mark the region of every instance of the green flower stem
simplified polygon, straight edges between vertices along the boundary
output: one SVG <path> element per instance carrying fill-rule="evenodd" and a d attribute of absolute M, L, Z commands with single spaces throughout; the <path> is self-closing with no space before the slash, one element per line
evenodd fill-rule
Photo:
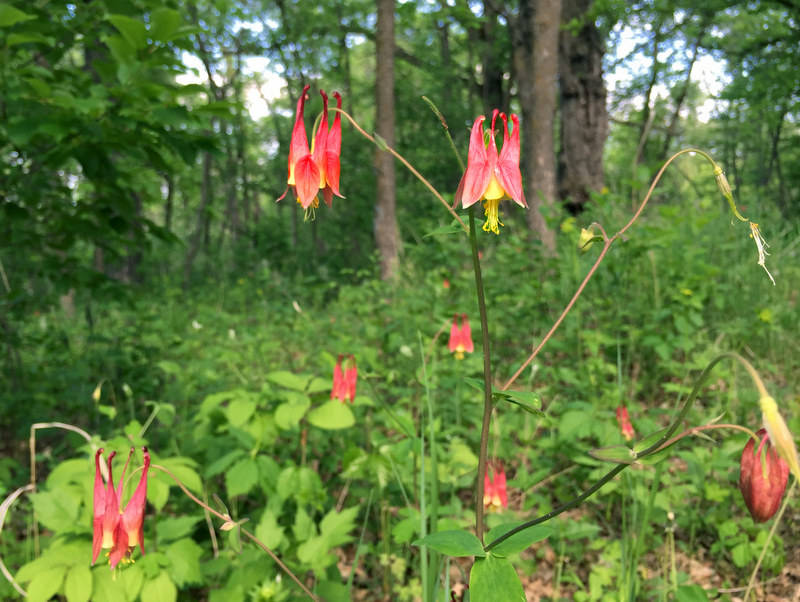
<path fill-rule="evenodd" d="M 487 451 L 492 409 L 492 381 L 488 322 L 477 242 L 476 227 L 474 213 L 474 206 L 469 206 L 469 212 L 470 238 L 481 325 L 483 358 L 484 362 L 484 411 L 481 432 L 477 481 L 476 518 L 476 535 L 483 543 L 484 519 L 484 507 L 483 503 L 484 491 L 484 476 L 486 469 Z"/>
<path fill-rule="evenodd" d="M 757 575 L 771 541 L 774 535 L 796 487 L 798 481 L 795 478 L 785 495 L 782 505 L 774 521 L 760 554 L 753 572 L 748 583 L 747 589 L 742 599 L 747 602 L 750 594 L 754 586 Z"/>
<path fill-rule="evenodd" d="M 241 533 L 248 537 L 254 543 L 263 549 L 290 578 L 292 578 L 308 597 L 315 602 L 324 602 L 324 600 L 313 594 L 291 570 L 275 555 L 273 551 L 264 544 L 255 536 L 243 528 L 239 527 Z M 157 469 L 162 471 L 172 478 L 175 482 L 190 499 L 205 510 L 224 521 L 229 522 L 231 518 L 224 515 L 208 505 L 191 493 L 181 481 L 169 470 L 159 465 L 152 464 L 150 468 Z"/>
<path fill-rule="evenodd" d="M 425 96 L 421 97 L 429 106 L 439 119 L 452 150 L 460 166 L 463 174 L 466 168 L 456 147 L 449 132 L 449 128 L 443 115 L 432 101 Z"/>
<path fill-rule="evenodd" d="M 624 464 L 620 464 L 613 469 L 582 494 L 569 502 L 540 517 L 527 522 L 499 537 L 489 544 L 484 547 L 486 552 L 490 552 L 493 548 L 514 535 L 529 528 L 547 521 L 562 513 L 567 511 L 577 506 L 601 488 L 608 482 L 625 469 L 628 465 Z"/>
<path fill-rule="evenodd" d="M 637 454 L 637 458 L 643 458 L 659 450 L 667 444 L 687 415 L 700 391 L 700 389 L 707 379 L 712 369 L 723 359 L 733 359 L 749 365 L 742 357 L 734 353 L 723 353 L 712 360 L 699 376 L 691 392 L 678 415 L 665 433 L 652 445 Z M 619 464 L 585 492 L 576 498 L 545 515 L 531 520 L 513 529 L 495 540 L 484 548 L 488 553 L 493 548 L 517 533 L 546 521 L 576 506 L 589 497 L 628 466 L 628 464 Z M 748 431 L 751 436 L 755 435 Z"/>
<path fill-rule="evenodd" d="M 592 277 L 614 241 L 622 236 L 633 224 L 637 220 L 649 201 L 654 190 L 668 166 L 681 155 L 688 153 L 697 153 L 709 161 L 713 168 L 717 169 L 717 165 L 708 154 L 697 149 L 685 149 L 676 153 L 667 160 L 657 173 L 643 201 L 639 208 L 627 224 L 613 236 L 609 238 L 599 224 L 594 224 L 601 228 L 605 244 L 595 263 L 564 310 L 555 323 L 536 348 L 522 365 L 509 379 L 501 389 L 503 391 L 507 390 L 510 386 L 539 353 L 572 308 L 588 282 Z M 731 204 L 732 208 L 735 212 L 735 205 Z M 737 217 L 741 218 L 737 212 Z"/>

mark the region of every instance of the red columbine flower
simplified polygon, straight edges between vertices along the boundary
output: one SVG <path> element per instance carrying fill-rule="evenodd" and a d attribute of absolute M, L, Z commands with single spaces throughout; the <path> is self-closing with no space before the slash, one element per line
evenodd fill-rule
<path fill-rule="evenodd" d="M 520 152 L 519 121 L 517 115 L 511 115 L 514 131 L 509 135 L 507 116 L 495 109 L 493 116 L 488 149 L 484 142 L 483 123 L 485 119 L 482 115 L 475 120 L 472 130 L 469 147 L 467 168 L 461 180 L 455 196 L 456 205 L 461 200 L 463 208 L 467 208 L 480 200 L 485 199 L 485 213 L 487 219 L 483 227 L 484 231 L 499 233 L 498 225 L 503 226 L 499 221 L 499 201 L 509 199 L 513 200 L 522 207 L 527 207 L 522 186 L 521 172 L 519 166 Z M 495 139 L 494 129 L 498 113 L 504 124 L 504 137 L 503 146 L 498 157 Z"/>
<path fill-rule="evenodd" d="M 337 361 L 334 371 L 333 385 L 331 395 L 331 399 L 338 399 L 343 403 L 348 400 L 352 403 L 356 395 L 357 371 L 356 361 L 353 355 L 349 355 L 345 362 L 345 368 L 343 372 L 342 365 L 344 355 L 340 354 Z"/>
<path fill-rule="evenodd" d="M 466 314 L 461 314 L 461 327 L 458 326 L 458 314 L 455 314 L 450 333 L 449 346 L 450 352 L 454 353 L 455 360 L 463 360 L 465 352 L 471 353 L 474 352 L 474 345 L 471 336 L 471 331 Z"/>
<path fill-rule="evenodd" d="M 139 484 L 124 511 L 120 511 L 120 502 L 124 480 L 124 474 L 135 448 L 132 448 L 120 479 L 119 484 L 115 491 L 113 479 L 112 460 L 117 452 L 110 453 L 108 460 L 108 470 L 109 476 L 107 485 L 104 489 L 100 468 L 100 457 L 104 450 L 101 448 L 96 454 L 96 473 L 94 489 L 94 506 L 93 563 L 94 565 L 102 548 L 111 548 L 108 556 L 112 571 L 120 561 L 126 562 L 130 561 L 132 549 L 138 544 L 144 556 L 143 521 L 146 497 L 147 475 L 150 464 L 150 456 L 146 447 L 143 447 L 144 465 Z"/>
<path fill-rule="evenodd" d="M 635 437 L 635 432 L 630 421 L 627 408 L 624 406 L 619 406 L 616 410 L 616 417 L 620 427 L 622 434 L 626 441 L 630 441 Z"/>
<path fill-rule="evenodd" d="M 342 97 L 337 91 L 332 94 L 337 100 L 337 109 L 333 124 L 327 138 L 324 151 L 321 155 L 319 164 L 322 174 L 320 186 L 326 204 L 331 208 L 333 195 L 344 198 L 339 191 L 340 165 L 340 156 L 342 136 L 340 110 L 342 106 Z M 327 130 L 327 97 L 321 92 L 324 98 L 325 112 L 318 136 L 318 140 L 323 128 Z"/>
<path fill-rule="evenodd" d="M 498 460 L 494 469 L 490 460 L 487 464 L 484 480 L 484 504 L 485 508 L 498 511 L 502 508 L 508 508 L 506 478 L 503 462 Z M 493 468 L 494 478 L 492 479 L 489 474 L 490 468 Z"/>
<path fill-rule="evenodd" d="M 318 206 L 317 194 L 321 191 L 326 202 L 330 207 L 334 193 L 341 197 L 339 190 L 341 135 L 341 120 L 338 110 L 330 134 L 328 130 L 328 97 L 324 91 L 320 90 L 323 101 L 323 111 L 320 125 L 310 151 L 303 118 L 306 95 L 310 85 L 306 85 L 298 101 L 295 123 L 290 144 L 288 170 L 287 189 L 278 201 L 282 200 L 290 189 L 304 209 Z M 339 110 L 342 103 L 341 97 L 338 92 L 334 92 Z"/>
<path fill-rule="evenodd" d="M 781 458 L 772 446 L 765 429 L 761 429 L 755 434 L 762 438 L 754 454 L 754 439 L 749 439 L 742 453 L 740 468 L 740 487 L 744 500 L 754 522 L 764 522 L 768 520 L 777 512 L 787 484 L 789 472 L 789 465 Z"/>

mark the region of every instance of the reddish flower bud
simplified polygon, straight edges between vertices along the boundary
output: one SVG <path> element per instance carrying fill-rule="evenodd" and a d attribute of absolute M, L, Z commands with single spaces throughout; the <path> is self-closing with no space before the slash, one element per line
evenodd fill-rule
<path fill-rule="evenodd" d="M 474 352 L 474 345 L 471 336 L 471 330 L 466 313 L 461 315 L 461 327 L 457 326 L 459 317 L 456 313 L 451 328 L 448 347 L 451 353 L 453 353 L 456 360 L 463 360 L 465 352 L 470 353 Z"/>
<path fill-rule="evenodd" d="M 751 438 L 747 443 L 742 454 L 740 468 L 740 488 L 746 505 L 754 522 L 764 522 L 770 519 L 778 510 L 787 484 L 789 472 L 789 466 L 777 453 L 773 448 L 765 429 L 760 429 L 756 434 L 762 438 L 754 454 L 755 441 Z"/>
<path fill-rule="evenodd" d="M 508 509 L 506 477 L 503 462 L 499 461 L 493 466 L 491 460 L 487 465 L 484 480 L 484 497 L 483 501 L 485 508 L 499 511 L 503 508 Z M 489 473 L 491 468 L 493 472 L 493 479 Z"/>
<path fill-rule="evenodd" d="M 334 371 L 333 383 L 331 395 L 331 399 L 338 399 L 343 403 L 348 400 L 352 403 L 356 395 L 357 371 L 356 361 L 353 355 L 349 355 L 345 362 L 345 367 L 343 371 L 342 364 L 345 355 L 340 354 L 337 361 Z"/>
<path fill-rule="evenodd" d="M 626 441 L 630 441 L 635 437 L 635 432 L 630 421 L 628 411 L 625 406 L 619 406 L 616 411 L 616 417 L 621 430 L 621 432 Z"/>

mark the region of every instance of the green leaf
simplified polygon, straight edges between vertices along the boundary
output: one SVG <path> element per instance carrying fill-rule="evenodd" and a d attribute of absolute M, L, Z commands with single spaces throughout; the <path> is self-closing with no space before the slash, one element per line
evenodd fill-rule
<path fill-rule="evenodd" d="M 239 428 L 245 424 L 253 414 L 256 408 L 256 404 L 254 401 L 243 399 L 235 399 L 230 402 L 227 411 L 228 422 L 233 426 Z"/>
<path fill-rule="evenodd" d="M 196 525 L 202 520 L 202 516 L 183 516 L 179 517 L 171 517 L 163 518 L 158 521 L 158 535 L 159 541 L 174 541 L 191 535 L 195 529 Z"/>
<path fill-rule="evenodd" d="M 256 537 L 264 543 L 269 549 L 277 549 L 283 540 L 284 528 L 279 525 L 276 517 L 273 511 L 267 508 L 262 515 L 260 520 L 255 530 Z"/>
<path fill-rule="evenodd" d="M 336 400 L 330 400 L 321 406 L 317 407 L 308 414 L 308 422 L 314 426 L 326 430 L 337 430 L 352 427 L 355 423 L 355 418 L 352 411 L 347 405 Z"/>
<path fill-rule="evenodd" d="M 484 558 L 477 558 L 471 570 L 469 582 L 470 590 L 470 600 L 477 602 L 525 602 L 526 598 L 519 578 L 514 568 L 507 559 L 490 555 Z"/>
<path fill-rule="evenodd" d="M 179 30 L 183 22 L 180 12 L 167 8 L 161 7 L 152 12 L 150 20 L 150 37 L 154 40 L 165 42 L 174 39 L 173 35 Z"/>
<path fill-rule="evenodd" d="M 161 511 L 167 503 L 169 496 L 169 491 L 170 485 L 160 479 L 162 478 L 169 479 L 170 484 L 174 483 L 171 478 L 164 474 L 164 476 L 154 479 L 148 478 L 147 500 L 153 505 L 157 513 Z"/>
<path fill-rule="evenodd" d="M 5 28 L 10 27 L 20 22 L 30 20 L 36 19 L 36 17 L 23 12 L 7 4 L 0 4 L 0 27 Z"/>
<path fill-rule="evenodd" d="M 203 490 L 202 482 L 199 475 L 194 468 L 196 464 L 189 458 L 177 456 L 179 457 L 167 458 L 161 460 L 160 464 L 175 475 L 183 484 L 186 488 L 195 493 L 201 494 Z M 169 482 L 174 485 L 174 481 L 169 476 Z"/>
<path fill-rule="evenodd" d="M 382 151 L 388 151 L 389 147 L 385 139 L 376 133 L 373 133 L 374 142 L 378 148 Z"/>
<path fill-rule="evenodd" d="M 545 416 L 541 410 L 542 404 L 540 396 L 536 392 L 514 391 L 507 391 L 503 392 L 497 391 L 493 391 L 494 396 L 503 399 L 520 407 L 524 410 L 534 415 Z"/>
<path fill-rule="evenodd" d="M 316 585 L 317 589 L 316 592 L 325 600 L 329 602 L 351 602 L 352 599 L 350 591 L 346 585 L 342 583 L 331 581 L 319 581 Z"/>
<path fill-rule="evenodd" d="M 108 19 L 134 49 L 142 49 L 148 47 L 148 32 L 143 22 L 131 18 L 124 15 L 109 15 Z"/>
<path fill-rule="evenodd" d="M 67 570 L 67 566 L 59 566 L 42 572 L 35 576 L 28 587 L 27 591 L 28 595 L 27 600 L 31 602 L 46 602 L 59 591 L 64 580 L 65 574 Z"/>
<path fill-rule="evenodd" d="M 667 427 L 649 435 L 645 437 L 636 443 L 633 448 L 637 455 L 660 440 L 669 428 Z"/>
<path fill-rule="evenodd" d="M 709 598 L 707 593 L 701 586 L 694 584 L 692 585 L 684 585 L 678 587 L 675 593 L 677 602 L 708 602 Z"/>
<path fill-rule="evenodd" d="M 499 557 L 505 557 L 512 554 L 518 553 L 526 549 L 534 543 L 544 540 L 555 532 L 554 528 L 544 525 L 535 525 L 516 534 L 509 538 L 490 550 L 489 554 Z M 486 537 L 487 545 L 502 536 L 523 523 L 522 522 L 516 522 L 499 525 L 491 530 L 490 530 Z"/>
<path fill-rule="evenodd" d="M 545 415 L 541 411 L 541 400 L 539 395 L 533 392 L 517 391 L 501 391 L 493 387 L 492 394 L 495 401 L 502 400 L 515 404 L 530 413 L 542 416 Z M 475 378 L 463 378 L 464 382 L 477 390 L 484 392 L 485 386 L 483 381 Z"/>
<path fill-rule="evenodd" d="M 305 396 L 294 401 L 283 403 L 275 410 L 275 422 L 280 429 L 285 430 L 292 430 L 296 429 L 300 421 L 303 417 L 310 406 L 310 399 Z"/>
<path fill-rule="evenodd" d="M 299 376 L 287 371 L 276 371 L 266 374 L 265 378 L 270 381 L 282 387 L 293 389 L 300 391 L 304 391 L 311 377 L 307 376 Z"/>
<path fill-rule="evenodd" d="M 118 35 L 106 36 L 104 42 L 109 49 L 112 56 L 120 65 L 129 64 L 135 61 L 136 54 L 135 47 L 126 40 L 123 36 Z"/>
<path fill-rule="evenodd" d="M 145 582 L 140 595 L 141 602 L 176 602 L 177 598 L 177 588 L 165 571 L 161 571 L 155 578 Z"/>
<path fill-rule="evenodd" d="M 636 453 L 628 447 L 623 445 L 616 445 L 614 446 L 600 448 L 589 451 L 589 454 L 593 457 L 599 460 L 614 462 L 620 464 L 632 464 L 636 459 Z"/>
<path fill-rule="evenodd" d="M 225 478 L 228 495 L 230 497 L 247 494 L 258 483 L 258 468 L 256 462 L 249 457 L 241 460 L 230 469 L 226 474 Z"/>
<path fill-rule="evenodd" d="M 641 464 L 655 464 L 667 457 L 671 451 L 672 445 L 666 448 L 651 453 L 644 457 L 640 453 L 660 440 L 670 427 L 667 427 L 649 435 L 636 443 L 633 451 L 637 453 L 637 461 Z"/>
<path fill-rule="evenodd" d="M 463 233 L 464 231 L 458 222 L 454 220 L 450 225 L 439 227 L 429 232 L 422 237 L 423 239 L 429 237 L 438 235 L 451 234 Z"/>
<path fill-rule="evenodd" d="M 89 566 L 80 564 L 72 566 L 67 574 L 65 582 L 64 594 L 68 602 L 88 602 L 91 596 L 92 590 L 92 574 Z"/>
<path fill-rule="evenodd" d="M 202 585 L 203 579 L 199 560 L 203 553 L 203 549 L 191 539 L 186 538 L 178 541 L 169 546 L 166 551 L 166 556 L 171 560 L 171 565 L 168 570 L 172 580 L 178 587 L 182 588 L 189 584 L 195 584 Z"/>
<path fill-rule="evenodd" d="M 51 46 L 55 45 L 55 39 L 51 37 L 48 37 L 38 33 L 25 33 L 21 34 L 13 33 L 7 37 L 6 45 L 10 46 L 18 44 L 31 43 L 39 43 Z"/>
<path fill-rule="evenodd" d="M 474 556 L 481 557 L 487 556 L 480 541 L 475 535 L 469 532 L 460 530 L 447 530 L 431 534 L 421 539 L 415 541 L 411 544 L 415 546 L 425 545 L 443 554 L 456 557 Z"/>

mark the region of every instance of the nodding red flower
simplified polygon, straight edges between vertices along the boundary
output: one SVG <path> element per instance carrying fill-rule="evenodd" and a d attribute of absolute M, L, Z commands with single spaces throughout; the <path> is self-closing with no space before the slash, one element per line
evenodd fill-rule
<path fill-rule="evenodd" d="M 619 406 L 616 410 L 616 417 L 621 430 L 621 432 L 626 441 L 630 441 L 635 437 L 635 432 L 630 421 L 628 411 L 625 406 Z"/>
<path fill-rule="evenodd" d="M 740 488 L 746 505 L 754 522 L 764 522 L 770 519 L 778 510 L 787 484 L 789 472 L 789 464 L 779 457 L 777 451 L 773 448 L 766 430 L 761 429 L 755 434 L 762 438 L 754 454 L 755 443 L 752 438 L 748 440 L 742 454 L 740 466 Z"/>
<path fill-rule="evenodd" d="M 334 371 L 333 385 L 331 395 L 331 399 L 338 399 L 343 403 L 348 400 L 352 403 L 356 395 L 356 386 L 358 373 L 355 359 L 353 355 L 349 355 L 345 361 L 345 369 L 343 371 L 342 366 L 344 355 L 340 353 Z"/>
<path fill-rule="evenodd" d="M 298 101 L 295 121 L 289 151 L 287 189 L 278 201 L 282 200 L 290 189 L 304 209 L 319 207 L 317 195 L 321 191 L 326 203 L 331 207 L 333 195 L 342 196 L 339 192 L 341 133 L 341 120 L 338 110 L 332 128 L 328 132 L 328 97 L 324 90 L 319 90 L 323 100 L 322 119 L 310 150 L 303 119 L 305 103 L 310 85 L 306 85 Z M 339 93 L 334 91 L 334 96 L 337 100 L 337 107 L 341 109 L 342 101 Z"/>
<path fill-rule="evenodd" d="M 491 509 L 499 512 L 501 508 L 508 508 L 506 477 L 504 469 L 504 465 L 502 461 L 497 461 L 494 467 L 490 460 L 487 464 L 484 480 L 484 498 L 483 502 L 486 509 Z M 491 468 L 493 471 L 493 479 L 489 473 Z"/>
<path fill-rule="evenodd" d="M 461 327 L 458 326 L 458 314 L 455 314 L 451 328 L 449 342 L 449 351 L 454 354 L 455 359 L 463 361 L 465 352 L 470 353 L 474 352 L 474 346 L 471 335 L 471 329 L 466 314 L 461 314 Z"/>
<path fill-rule="evenodd" d="M 93 500 L 94 502 L 93 565 L 103 548 L 110 548 L 109 561 L 112 571 L 120 561 L 124 563 L 131 562 L 131 554 L 137 543 L 144 556 L 143 522 L 146 498 L 147 476 L 151 460 L 147 448 L 143 446 L 144 465 L 141 478 L 133 495 L 124 510 L 120 511 L 120 503 L 124 481 L 124 474 L 135 448 L 132 448 L 116 489 L 113 482 L 112 461 L 117 452 L 111 452 L 108 458 L 108 483 L 104 488 L 100 468 L 100 457 L 104 451 L 101 447 L 96 454 L 96 471 Z"/>
<path fill-rule="evenodd" d="M 523 207 L 527 207 L 522 186 L 522 180 L 519 165 L 520 153 L 519 121 L 517 115 L 511 115 L 514 130 L 509 134 L 508 121 L 506 115 L 495 109 L 493 113 L 488 149 L 484 141 L 484 116 L 478 117 L 474 122 L 470 139 L 467 167 L 455 195 L 455 203 L 461 202 L 464 209 L 481 200 L 485 200 L 485 213 L 487 219 L 483 227 L 484 231 L 499 234 L 499 208 L 499 201 L 510 199 Z M 504 124 L 504 140 L 499 156 L 497 151 L 494 128 L 499 114 Z"/>

